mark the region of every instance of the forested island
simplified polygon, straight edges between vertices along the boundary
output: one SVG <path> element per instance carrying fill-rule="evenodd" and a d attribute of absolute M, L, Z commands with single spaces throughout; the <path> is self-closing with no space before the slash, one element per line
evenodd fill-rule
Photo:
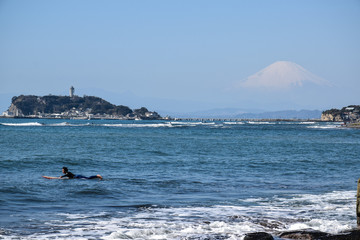
<path fill-rule="evenodd" d="M 86 96 L 81 97 L 77 96 L 61 96 L 49 95 L 45 96 L 25 95 L 21 95 L 12 97 L 11 105 L 8 110 L 3 113 L 4 117 L 42 118 L 58 118 L 87 119 L 133 119 L 152 120 L 163 119 L 157 112 L 151 111 L 144 107 L 133 110 L 126 106 L 120 105 L 115 105 L 99 97 L 91 96 Z"/>

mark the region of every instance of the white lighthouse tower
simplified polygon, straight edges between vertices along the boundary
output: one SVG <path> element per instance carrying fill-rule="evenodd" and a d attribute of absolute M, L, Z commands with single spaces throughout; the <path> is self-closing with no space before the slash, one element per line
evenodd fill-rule
<path fill-rule="evenodd" d="M 71 98 L 74 97 L 74 92 L 75 90 L 73 86 L 71 86 L 70 89 L 70 96 Z"/>

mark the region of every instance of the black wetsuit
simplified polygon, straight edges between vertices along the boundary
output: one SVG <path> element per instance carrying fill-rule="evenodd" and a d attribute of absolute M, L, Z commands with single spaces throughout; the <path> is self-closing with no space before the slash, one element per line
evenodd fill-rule
<path fill-rule="evenodd" d="M 73 173 L 69 172 L 68 171 L 65 175 L 61 176 L 61 178 L 68 177 L 70 179 L 74 178 L 75 176 Z"/>
<path fill-rule="evenodd" d="M 66 177 L 70 179 L 76 178 L 81 179 L 92 179 L 97 178 L 99 177 L 95 175 L 95 176 L 86 177 L 82 175 L 74 175 L 73 173 L 69 172 L 68 172 L 64 175 L 60 177 L 62 178 Z"/>

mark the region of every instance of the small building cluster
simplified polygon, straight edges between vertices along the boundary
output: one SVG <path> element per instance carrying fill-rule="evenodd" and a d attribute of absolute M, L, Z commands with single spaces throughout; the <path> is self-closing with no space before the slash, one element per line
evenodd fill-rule
<path fill-rule="evenodd" d="M 352 107 L 354 106 L 348 106 L 350 107 L 346 107 L 344 112 L 342 114 L 342 116 L 341 116 L 345 124 L 352 123 L 359 123 L 360 121 L 360 108 Z"/>
<path fill-rule="evenodd" d="M 37 118 L 60 119 L 89 119 L 87 120 L 94 119 L 105 119 L 128 120 L 152 119 L 159 119 L 162 117 L 158 113 L 154 112 L 146 112 L 143 114 L 130 113 L 125 116 L 113 114 L 102 114 L 98 113 L 93 115 L 90 108 L 84 110 L 82 109 L 73 108 L 69 110 L 59 113 L 44 113 L 38 112 L 37 114 L 27 115 L 24 114 L 19 110 L 16 107 L 13 111 L 9 110 L 3 112 L 2 116 L 12 118 L 12 117 L 25 118 Z"/>

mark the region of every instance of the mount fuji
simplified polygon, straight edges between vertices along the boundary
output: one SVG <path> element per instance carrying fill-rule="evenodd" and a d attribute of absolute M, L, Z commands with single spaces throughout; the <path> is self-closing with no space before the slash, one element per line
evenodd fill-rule
<path fill-rule="evenodd" d="M 274 63 L 254 74 L 248 77 L 244 80 L 239 83 L 239 86 L 245 88 L 257 88 L 280 89 L 286 89 L 303 86 L 304 84 L 311 83 L 320 86 L 330 86 L 330 83 L 326 80 L 310 72 L 301 66 L 293 62 L 287 61 L 278 61 Z"/>

